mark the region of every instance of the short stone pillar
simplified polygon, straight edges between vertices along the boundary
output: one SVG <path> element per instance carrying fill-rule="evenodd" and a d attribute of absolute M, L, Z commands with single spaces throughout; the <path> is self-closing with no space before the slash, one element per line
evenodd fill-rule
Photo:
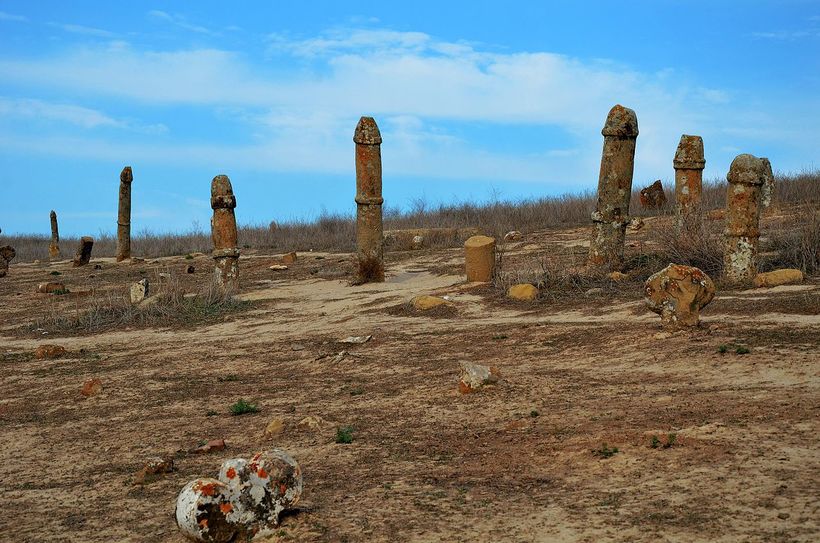
<path fill-rule="evenodd" d="M 16 256 L 16 252 L 14 248 L 8 245 L 0 247 L 0 277 L 5 277 L 7 273 L 10 261 Z"/>
<path fill-rule="evenodd" d="M 362 116 L 355 130 L 353 140 L 356 145 L 355 153 L 357 221 L 356 229 L 357 243 L 358 273 L 357 281 L 361 283 L 370 282 L 384 282 L 383 250 L 382 195 L 382 169 L 380 147 L 382 140 L 377 124 L 373 118 Z"/>
<path fill-rule="evenodd" d="M 55 210 L 50 210 L 51 240 L 49 247 L 49 257 L 53 260 L 60 258 L 61 255 L 59 245 L 59 236 L 57 216 Z"/>
<path fill-rule="evenodd" d="M 238 260 L 239 256 L 238 241 L 235 215 L 236 199 L 233 193 L 231 182 L 227 175 L 219 175 L 213 178 L 211 188 L 211 206 L 213 210 L 213 215 L 211 220 L 212 238 L 214 247 L 212 255 L 215 260 L 215 280 L 218 286 L 225 292 L 232 292 L 238 289 Z"/>
<path fill-rule="evenodd" d="M 492 280 L 495 268 L 495 255 L 496 239 L 489 237 L 480 235 L 471 237 L 465 241 L 465 263 L 467 282 L 488 282 Z"/>
<path fill-rule="evenodd" d="M 764 182 L 761 188 L 761 210 L 767 209 L 772 203 L 774 191 L 774 177 L 771 164 L 768 158 L 760 158 L 763 164 L 764 172 L 765 175 Z"/>
<path fill-rule="evenodd" d="M 94 239 L 88 236 L 83 236 L 80 240 L 73 262 L 73 267 L 78 267 L 86 265 L 89 263 L 92 250 L 93 249 Z"/>
<path fill-rule="evenodd" d="M 674 157 L 673 164 L 675 170 L 676 224 L 679 228 L 683 225 L 686 216 L 700 206 L 702 190 L 702 175 L 705 164 L 703 141 L 700 136 L 682 135 Z"/>
<path fill-rule="evenodd" d="M 731 283 L 750 283 L 757 273 L 756 260 L 758 249 L 761 190 L 766 176 L 766 166 L 764 161 L 749 154 L 741 154 L 734 159 L 727 176 L 728 182 L 725 239 L 726 244 L 724 254 L 724 276 Z"/>
<path fill-rule="evenodd" d="M 635 111 L 616 104 L 610 111 L 603 129 L 604 143 L 599 177 L 597 206 L 592 215 L 594 227 L 588 258 L 588 264 L 593 267 L 613 269 L 622 266 L 626 226 L 629 221 L 629 206 L 631 195 L 636 139 L 638 135 L 638 125 Z"/>
<path fill-rule="evenodd" d="M 132 170 L 130 166 L 126 166 L 122 171 L 120 175 L 119 196 L 118 219 L 116 258 L 117 262 L 130 258 L 131 254 L 130 239 L 131 196 L 131 186 L 133 179 Z"/>

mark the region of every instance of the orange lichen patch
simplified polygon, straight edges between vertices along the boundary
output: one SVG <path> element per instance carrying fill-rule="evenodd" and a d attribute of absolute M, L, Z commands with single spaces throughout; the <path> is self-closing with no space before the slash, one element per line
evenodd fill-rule
<path fill-rule="evenodd" d="M 230 479 L 232 479 L 236 477 L 236 470 L 233 468 L 229 468 L 226 473 L 226 476 Z"/>
<path fill-rule="evenodd" d="M 222 513 L 226 515 L 231 512 L 233 508 L 232 504 L 228 503 L 224 503 L 219 506 Z"/>
<path fill-rule="evenodd" d="M 265 478 L 268 476 L 268 472 L 263 468 L 259 468 L 257 472 L 258 476 L 261 478 Z"/>
<path fill-rule="evenodd" d="M 203 519 L 199 521 L 199 525 L 203 527 L 202 528 L 206 529 L 208 525 L 208 520 L 207 518 L 203 518 Z"/>
<path fill-rule="evenodd" d="M 194 487 L 194 490 L 201 492 L 204 496 L 212 496 L 216 494 L 216 483 L 207 483 L 205 484 L 200 484 Z"/>
<path fill-rule="evenodd" d="M 467 394 L 472 392 L 473 391 L 472 387 L 462 381 L 460 381 L 458 385 L 459 391 L 463 394 Z"/>

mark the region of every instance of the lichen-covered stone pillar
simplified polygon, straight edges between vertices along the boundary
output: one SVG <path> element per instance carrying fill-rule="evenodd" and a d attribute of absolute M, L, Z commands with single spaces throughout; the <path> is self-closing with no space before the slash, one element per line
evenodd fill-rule
<path fill-rule="evenodd" d="M 748 154 L 741 154 L 734 159 L 730 167 L 727 177 L 728 182 L 724 258 L 724 275 L 729 282 L 741 284 L 750 283 L 756 274 L 756 259 L 758 248 L 761 189 L 766 177 L 766 166 L 763 160 Z"/>
<path fill-rule="evenodd" d="M 635 111 L 617 104 L 609 112 L 602 133 L 604 140 L 598 187 L 597 207 L 592 216 L 594 230 L 589 250 L 588 263 L 592 267 L 613 269 L 622 266 L 626 226 L 629 220 L 629 206 L 631 195 L 636 139 L 638 135 L 638 125 Z"/>
<path fill-rule="evenodd" d="M 49 256 L 52 260 L 60 258 L 61 255 L 59 245 L 59 236 L 57 216 L 55 211 L 51 210 L 50 214 L 51 236 L 51 241 L 49 247 Z"/>
<path fill-rule="evenodd" d="M 373 118 L 362 116 L 356 128 L 353 140 L 356 145 L 356 172 L 357 234 L 358 282 L 384 282 L 383 250 L 382 197 L 382 169 L 380 147 L 382 140 L 377 124 Z"/>
<path fill-rule="evenodd" d="M 5 277 L 9 268 L 10 261 L 16 256 L 16 252 L 14 248 L 8 245 L 6 246 L 0 247 L 0 277 Z"/>
<path fill-rule="evenodd" d="M 761 188 L 761 208 L 762 210 L 770 207 L 773 198 L 774 190 L 774 177 L 771 164 L 768 158 L 760 158 L 763 165 L 765 177 L 764 182 Z"/>
<path fill-rule="evenodd" d="M 701 200 L 702 188 L 702 175 L 705 164 L 703 141 L 700 136 L 682 135 L 674 157 L 673 164 L 675 170 L 676 224 L 679 227 L 683 225 L 686 216 L 699 208 Z"/>
<path fill-rule="evenodd" d="M 211 206 L 213 210 L 213 214 L 211 222 L 212 236 L 214 247 L 212 255 L 215 260 L 215 280 L 218 286 L 225 292 L 232 292 L 238 290 L 238 264 L 239 252 L 235 214 L 236 200 L 229 177 L 224 175 L 219 175 L 213 178 L 211 188 Z"/>
<path fill-rule="evenodd" d="M 133 179 L 132 170 L 130 166 L 125 166 L 120 175 L 119 198 L 117 240 L 116 260 L 120 262 L 131 257 L 130 236 L 131 196 L 131 187 Z"/>
<path fill-rule="evenodd" d="M 78 267 L 86 265 L 89 263 L 94 243 L 94 238 L 87 236 L 83 236 L 80 240 L 73 262 L 73 267 Z"/>

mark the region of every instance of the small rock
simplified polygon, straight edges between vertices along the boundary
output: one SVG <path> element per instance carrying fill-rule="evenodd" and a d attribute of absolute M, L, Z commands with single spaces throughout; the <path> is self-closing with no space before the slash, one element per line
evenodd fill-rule
<path fill-rule="evenodd" d="M 785 512 L 782 512 L 777 515 L 779 519 L 784 520 L 790 518 L 790 514 Z"/>
<path fill-rule="evenodd" d="M 324 420 L 319 417 L 310 415 L 304 418 L 298 422 L 297 426 L 300 430 L 304 430 L 314 432 L 320 430 L 324 424 Z"/>
<path fill-rule="evenodd" d="M 191 454 L 205 454 L 214 451 L 220 451 L 226 449 L 226 444 L 224 439 L 214 439 L 216 440 L 211 440 L 204 444 L 200 446 L 193 448 L 188 451 Z"/>
<path fill-rule="evenodd" d="M 191 274 L 195 273 L 195 267 L 192 265 L 188 265 L 186 268 L 186 273 Z"/>
<path fill-rule="evenodd" d="M 497 382 L 500 376 L 498 369 L 494 367 L 490 367 L 469 362 L 462 361 L 460 364 L 462 373 L 459 383 L 459 391 L 463 394 L 472 392 L 486 385 L 493 384 Z"/>
<path fill-rule="evenodd" d="M 37 292 L 40 293 L 45 293 L 49 294 L 57 292 L 65 292 L 66 290 L 64 283 L 56 282 L 38 283 Z"/>
<path fill-rule="evenodd" d="M 447 301 L 440 297 L 427 295 L 415 296 L 411 301 L 412 306 L 417 310 L 429 310 L 444 305 L 448 305 Z"/>
<path fill-rule="evenodd" d="M 134 264 L 140 264 L 145 262 L 145 260 L 144 258 L 132 257 L 131 259 L 131 263 Z"/>
<path fill-rule="evenodd" d="M 649 309 L 661 315 L 663 324 L 668 327 L 695 326 L 699 323 L 699 311 L 711 302 L 715 294 L 715 286 L 711 279 L 703 272 L 697 268 L 689 266 L 672 264 L 648 278 L 644 286 L 644 300 Z"/>
<path fill-rule="evenodd" d="M 174 471 L 174 464 L 173 457 L 161 458 L 157 457 L 149 460 L 141 470 L 135 475 L 133 483 L 135 485 L 144 485 L 147 479 L 151 479 L 151 476 L 158 476 L 166 473 L 170 473 Z"/>
<path fill-rule="evenodd" d="M 504 236 L 504 240 L 507 241 L 518 241 L 522 239 L 523 238 L 523 234 L 519 231 L 512 230 L 514 231 L 512 231 L 507 232 Z"/>
<path fill-rule="evenodd" d="M 350 336 L 344 339 L 340 340 L 340 343 L 353 344 L 364 344 L 372 339 L 372 335 L 368 335 L 366 336 Z"/>
<path fill-rule="evenodd" d="M 669 339 L 673 335 L 669 332 L 659 332 L 652 335 L 653 339 L 658 340 L 662 340 Z"/>
<path fill-rule="evenodd" d="M 753 280 L 754 287 L 772 287 L 787 284 L 803 282 L 804 277 L 802 271 L 797 269 L 780 269 L 769 272 L 757 274 Z"/>
<path fill-rule="evenodd" d="M 507 295 L 509 298 L 521 301 L 530 301 L 535 300 L 538 296 L 538 290 L 533 284 L 518 284 L 511 286 L 508 290 Z"/>
<path fill-rule="evenodd" d="M 725 220 L 725 209 L 715 209 L 707 212 L 707 218 L 710 220 Z"/>
<path fill-rule="evenodd" d="M 412 238 L 411 247 L 411 248 L 415 250 L 420 249 L 424 246 L 424 237 L 420 235 L 417 235 Z"/>
<path fill-rule="evenodd" d="M 297 258 L 297 253 L 295 252 L 291 252 L 284 255 L 283 254 L 282 261 L 286 264 L 292 264 L 296 262 Z"/>
<path fill-rule="evenodd" d="M 595 287 L 597 288 L 591 288 L 586 291 L 585 290 L 585 295 L 588 296 L 599 295 L 604 293 L 604 290 L 601 288 Z"/>
<path fill-rule="evenodd" d="M 41 263 L 42 262 L 38 259 L 35 259 L 33 262 L 33 264 L 37 265 Z"/>
<path fill-rule="evenodd" d="M 94 267 L 95 270 L 100 270 L 102 269 L 102 265 L 100 264 L 95 264 Z"/>
<path fill-rule="evenodd" d="M 269 266 L 270 271 L 271 270 L 278 271 L 287 270 L 289 266 L 276 264 L 277 265 L 273 265 Z"/>
<path fill-rule="evenodd" d="M 531 421 L 526 419 L 518 419 L 520 420 L 511 421 L 505 425 L 504 429 L 507 431 L 519 431 L 527 429 L 532 425 Z"/>
<path fill-rule="evenodd" d="M 629 279 L 629 275 L 623 273 L 618 271 L 615 271 L 611 272 L 607 275 L 609 279 L 615 282 L 621 282 Z"/>
<path fill-rule="evenodd" d="M 66 353 L 66 349 L 62 346 L 50 344 L 39 345 L 35 350 L 34 353 L 35 358 L 42 360 L 45 359 L 54 359 L 58 358 L 62 356 Z"/>
<path fill-rule="evenodd" d="M 285 423 L 283 419 L 279 418 L 273 418 L 267 425 L 264 431 L 264 436 L 275 436 L 280 434 L 284 431 Z"/>
<path fill-rule="evenodd" d="M 158 277 L 166 279 L 170 279 L 171 278 L 171 274 L 167 272 L 160 272 L 159 274 L 158 272 Z"/>
<path fill-rule="evenodd" d="M 643 219 L 639 217 L 632 217 L 628 224 L 629 229 L 636 232 L 642 229 L 646 225 Z"/>
<path fill-rule="evenodd" d="M 96 395 L 102 391 L 102 381 L 98 378 L 93 378 L 85 381 L 83 385 L 81 390 L 81 394 L 86 397 L 90 397 Z"/>
<path fill-rule="evenodd" d="M 132 284 L 130 288 L 130 299 L 132 304 L 138 304 L 144 301 L 149 295 L 149 281 L 145 278 Z"/>

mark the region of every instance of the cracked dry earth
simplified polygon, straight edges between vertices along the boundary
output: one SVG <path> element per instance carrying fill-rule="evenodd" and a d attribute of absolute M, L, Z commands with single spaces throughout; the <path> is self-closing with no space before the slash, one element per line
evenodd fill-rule
<path fill-rule="evenodd" d="M 102 270 L 69 268 L 69 263 L 15 264 L 0 285 L 0 462 L 0 493 L 5 507 L 0 519 L 0 539 L 11 541 L 183 541 L 172 517 L 176 495 L 189 479 L 215 475 L 222 461 L 274 446 L 286 449 L 303 467 L 305 492 L 297 510 L 283 517 L 280 529 L 263 541 L 815 541 L 820 537 L 818 432 L 820 327 L 817 278 L 795 286 L 723 293 L 704 311 L 701 329 L 669 335 L 661 332 L 659 318 L 642 306 L 640 281 L 571 303 L 511 303 L 487 286 L 465 285 L 458 269 L 460 250 L 391 254 L 385 284 L 349 286 L 350 255 L 306 253 L 282 276 L 266 268 L 278 260 L 272 255 L 247 255 L 239 261 L 248 308 L 203 325 L 166 328 L 117 327 L 96 333 L 58 333 L 24 328 L 44 313 L 81 311 L 92 297 L 56 297 L 34 294 L 35 286 L 57 269 L 71 289 L 125 294 L 139 267 L 96 258 Z M 503 376 L 499 384 L 465 396 L 457 392 L 460 359 L 497 366 Z M 169 257 L 140 265 L 150 273 L 167 270 L 191 286 L 209 281 L 212 261 L 199 255 L 194 276 L 179 273 L 191 260 Z M 174 454 L 177 470 L 137 486 L 133 479 L 148 458 Z M 445 312 L 417 313 L 403 305 L 417 294 L 449 295 L 454 305 Z M 30 353 L 45 342 L 63 345 L 68 353 L 57 360 L 36 360 Z M 260 413 L 231 417 L 227 408 L 241 397 L 258 402 Z M 225 438 L 228 449 L 196 456 L 185 452 L 206 440 Z M 78 390 L 91 376 L 102 380 L 103 392 L 84 400 Z M 262 430 L 273 417 L 284 419 L 285 432 L 267 438 Z M 326 421 L 317 432 L 301 429 L 296 423 L 308 415 Z M 353 443 L 335 444 L 336 427 L 353 427 Z M 548 242 L 529 239 L 518 251 L 549 251 Z M 340 344 L 340 338 L 372 334 L 372 341 L 359 345 Z M 749 354 L 736 354 L 733 345 L 747 346 Z"/>

